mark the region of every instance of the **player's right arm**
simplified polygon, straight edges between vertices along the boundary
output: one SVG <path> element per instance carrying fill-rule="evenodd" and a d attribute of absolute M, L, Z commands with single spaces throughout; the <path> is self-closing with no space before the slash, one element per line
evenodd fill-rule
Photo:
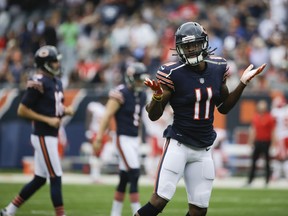
<path fill-rule="evenodd" d="M 146 79 L 144 83 L 147 86 L 151 89 L 154 93 L 151 100 L 146 106 L 146 111 L 148 112 L 148 116 L 151 121 L 155 121 L 159 119 L 162 115 L 167 104 L 171 96 L 171 92 L 169 88 L 164 85 L 160 84 L 160 82 L 156 80 L 157 81 L 154 80 Z"/>
<path fill-rule="evenodd" d="M 18 116 L 32 120 L 39 121 L 43 122 L 53 127 L 58 128 L 59 128 L 60 124 L 60 118 L 56 117 L 49 117 L 36 112 L 24 105 L 25 104 L 20 103 L 18 107 L 18 108 L 17 112 Z"/>
<path fill-rule="evenodd" d="M 102 117 L 96 139 L 93 144 L 94 149 L 97 151 L 98 151 L 101 146 L 102 140 L 106 130 L 108 127 L 110 123 L 112 118 L 120 107 L 121 105 L 119 101 L 114 98 L 110 98 L 107 103 L 106 106 L 106 111 L 103 117 Z"/>

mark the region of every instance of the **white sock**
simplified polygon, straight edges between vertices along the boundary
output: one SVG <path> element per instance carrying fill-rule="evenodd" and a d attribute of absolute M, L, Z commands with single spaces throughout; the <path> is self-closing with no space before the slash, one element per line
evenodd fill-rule
<path fill-rule="evenodd" d="M 138 202 L 133 202 L 135 203 L 131 203 L 131 207 L 133 215 L 141 208 L 141 204 Z"/>
<path fill-rule="evenodd" d="M 95 156 L 91 156 L 89 159 L 90 169 L 90 175 L 92 179 L 92 180 L 96 181 L 99 180 L 100 176 L 100 172 L 101 166 L 100 160 L 96 157 Z"/>
<path fill-rule="evenodd" d="M 112 208 L 111 213 L 111 215 L 109 216 L 121 216 L 122 212 L 123 202 L 118 202 L 120 201 L 113 200 Z"/>
<path fill-rule="evenodd" d="M 18 207 L 16 207 L 12 202 L 10 203 L 9 204 L 6 208 L 8 214 L 15 214 L 18 209 Z"/>

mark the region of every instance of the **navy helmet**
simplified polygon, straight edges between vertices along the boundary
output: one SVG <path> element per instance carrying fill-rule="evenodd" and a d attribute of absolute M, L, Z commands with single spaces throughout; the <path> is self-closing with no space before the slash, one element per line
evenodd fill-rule
<path fill-rule="evenodd" d="M 144 84 L 143 86 L 143 81 L 144 81 L 146 77 L 148 77 L 147 71 L 147 67 L 141 62 L 133 62 L 127 66 L 125 77 L 125 81 L 127 85 L 133 88 L 137 91 L 139 90 L 139 91 L 143 90 Z"/>
<path fill-rule="evenodd" d="M 196 22 L 187 22 L 183 24 L 177 29 L 175 35 L 176 49 L 177 53 L 181 59 L 185 64 L 192 65 L 192 66 L 197 65 L 205 59 L 209 53 L 209 45 L 208 36 L 205 30 L 201 25 Z M 188 52 L 188 48 L 191 45 L 196 48 L 191 52 Z"/>
<path fill-rule="evenodd" d="M 61 68 L 53 68 L 51 64 L 53 62 L 57 62 L 61 60 L 62 56 L 58 51 L 56 47 L 54 46 L 49 45 L 45 45 L 45 46 L 40 47 L 36 52 L 34 57 L 35 65 L 38 68 L 42 69 L 42 70 L 51 74 L 54 76 L 59 75 L 61 71 Z"/>

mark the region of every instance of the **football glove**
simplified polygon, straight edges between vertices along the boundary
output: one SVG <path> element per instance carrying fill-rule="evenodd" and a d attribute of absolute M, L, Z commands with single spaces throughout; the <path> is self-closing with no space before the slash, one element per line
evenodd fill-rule
<path fill-rule="evenodd" d="M 243 73 L 240 79 L 240 80 L 243 84 L 247 85 L 250 80 L 254 77 L 262 72 L 266 66 L 266 64 L 263 64 L 259 67 L 255 69 L 253 69 L 253 64 L 250 64 Z"/>
<path fill-rule="evenodd" d="M 153 91 L 155 96 L 158 97 L 162 97 L 163 93 L 163 89 L 162 89 L 159 81 L 152 80 L 148 78 L 146 78 L 144 82 L 144 84 L 148 87 Z"/>

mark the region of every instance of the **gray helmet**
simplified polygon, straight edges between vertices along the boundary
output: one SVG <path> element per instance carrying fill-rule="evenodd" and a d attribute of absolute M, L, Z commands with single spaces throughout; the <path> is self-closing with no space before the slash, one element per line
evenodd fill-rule
<path fill-rule="evenodd" d="M 134 83 L 137 81 L 144 81 L 147 76 L 148 78 L 147 70 L 146 66 L 143 63 L 139 62 L 134 62 L 127 66 L 125 77 L 125 81 L 127 85 L 135 89 L 136 90 L 139 90 L 134 88 L 137 88 Z"/>

